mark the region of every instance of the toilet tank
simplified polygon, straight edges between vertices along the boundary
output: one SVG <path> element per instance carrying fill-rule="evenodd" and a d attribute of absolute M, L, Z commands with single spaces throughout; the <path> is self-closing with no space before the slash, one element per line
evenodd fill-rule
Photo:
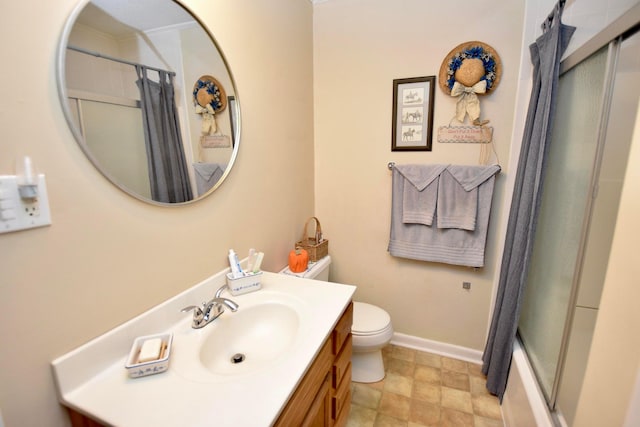
<path fill-rule="evenodd" d="M 331 263 L 331 259 L 330 254 L 313 263 L 309 263 L 307 270 L 301 273 L 294 273 L 287 267 L 280 271 L 281 274 L 288 274 L 311 279 L 324 281 L 328 281 L 329 277 L 329 268 Z"/>

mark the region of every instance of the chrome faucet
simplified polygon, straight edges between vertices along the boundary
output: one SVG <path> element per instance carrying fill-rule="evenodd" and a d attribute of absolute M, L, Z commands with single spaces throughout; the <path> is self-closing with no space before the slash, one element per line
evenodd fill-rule
<path fill-rule="evenodd" d="M 214 298 L 209 301 L 202 304 L 202 307 L 194 305 L 188 306 L 180 310 L 183 312 L 194 311 L 193 318 L 192 327 L 198 329 L 203 327 L 210 323 L 218 317 L 224 312 L 226 305 L 233 313 L 239 308 L 238 304 L 231 300 L 221 297 L 222 292 L 227 288 L 226 284 L 216 291 Z"/>

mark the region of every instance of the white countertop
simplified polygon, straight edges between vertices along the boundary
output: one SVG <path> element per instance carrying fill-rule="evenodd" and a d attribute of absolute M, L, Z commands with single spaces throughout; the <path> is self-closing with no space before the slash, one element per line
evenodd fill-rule
<path fill-rule="evenodd" d="M 271 425 L 276 419 L 355 292 L 355 286 L 310 280 L 297 277 L 264 272 L 261 290 L 238 296 L 223 295 L 239 304 L 238 313 L 243 308 L 285 293 L 302 304 L 299 328 L 295 344 L 284 354 L 269 363 L 267 367 L 240 375 L 217 375 L 204 370 L 189 344 L 209 330 L 221 317 L 203 328 L 196 330 L 191 328 L 192 313 L 180 313 L 180 308 L 209 299 L 224 282 L 225 270 L 141 315 L 61 357 L 52 362 L 60 400 L 63 404 L 106 424 L 121 427 L 162 426 L 212 426 L 255 427 Z M 131 345 L 137 336 L 171 332 L 174 337 L 168 372 L 134 379 L 129 378 L 124 367 Z M 228 310 L 222 316 L 236 315 Z"/>

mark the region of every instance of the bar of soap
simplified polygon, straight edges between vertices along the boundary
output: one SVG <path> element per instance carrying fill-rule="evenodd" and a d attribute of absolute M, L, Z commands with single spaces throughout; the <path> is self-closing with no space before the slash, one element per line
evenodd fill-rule
<path fill-rule="evenodd" d="M 144 341 L 141 347 L 138 359 L 138 363 L 142 363 L 159 359 L 162 347 L 162 342 L 161 338 L 155 338 Z"/>

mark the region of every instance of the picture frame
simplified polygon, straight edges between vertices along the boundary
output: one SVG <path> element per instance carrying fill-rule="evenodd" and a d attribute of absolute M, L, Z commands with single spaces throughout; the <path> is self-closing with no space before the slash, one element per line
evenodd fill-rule
<path fill-rule="evenodd" d="M 433 117 L 435 85 L 435 76 L 425 76 L 412 78 L 394 79 L 393 84 L 392 139 L 392 151 L 432 151 Z"/>
<path fill-rule="evenodd" d="M 237 111 L 236 102 L 235 96 L 227 96 L 227 102 L 229 107 L 231 138 L 231 143 L 232 147 L 235 147 L 236 134 L 237 130 L 237 119 L 236 115 Z"/>

